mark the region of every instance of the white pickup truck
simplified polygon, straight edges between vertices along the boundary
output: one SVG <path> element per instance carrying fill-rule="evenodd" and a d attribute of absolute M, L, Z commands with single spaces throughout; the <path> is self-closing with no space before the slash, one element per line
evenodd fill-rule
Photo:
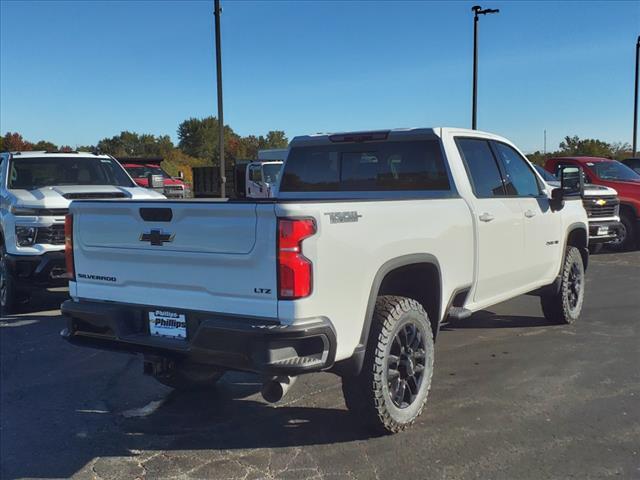
<path fill-rule="evenodd" d="M 528 292 L 540 295 L 544 316 L 555 322 L 571 323 L 580 316 L 584 295 L 584 274 L 588 259 L 588 221 L 580 198 L 582 183 L 578 168 L 561 170 L 562 187 L 551 191 L 517 148 L 503 137 L 471 130 L 431 128 L 303 136 L 292 140 L 276 198 L 248 201 L 126 201 L 73 201 L 67 221 L 67 255 L 75 275 L 69 286 L 72 299 L 61 305 L 69 324 L 60 334 L 74 344 L 144 354 L 145 372 L 176 389 L 212 385 L 227 369 L 260 372 L 267 377 L 262 393 L 267 401 L 278 401 L 300 373 L 327 370 L 341 375 L 347 406 L 365 422 L 382 431 L 398 432 L 414 422 L 425 405 L 433 371 L 434 342 L 442 322 L 450 317 L 463 318 L 480 309 Z"/>
<path fill-rule="evenodd" d="M 107 155 L 84 152 L 57 152 L 32 151 L 28 152 L 4 152 L 0 154 L 0 314 L 10 314 L 19 301 L 25 302 L 33 289 L 65 286 L 68 282 L 65 271 L 64 244 L 64 219 L 72 200 L 85 198 L 96 199 L 165 199 L 163 195 L 137 186 L 131 178 L 115 159 Z"/>

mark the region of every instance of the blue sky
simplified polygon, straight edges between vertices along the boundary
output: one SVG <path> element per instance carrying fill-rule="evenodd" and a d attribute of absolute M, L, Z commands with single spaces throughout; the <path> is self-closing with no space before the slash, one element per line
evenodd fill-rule
<path fill-rule="evenodd" d="M 399 2 L 223 1 L 222 29 L 225 120 L 239 135 L 263 134 L 272 129 L 284 130 L 289 137 L 312 132 L 422 126 L 470 126 L 472 55 L 472 5 L 477 2 Z M 60 144 L 91 144 L 125 130 L 175 136 L 178 124 L 186 118 L 216 115 L 212 1 L 109 1 L 31 2 L 0 0 L 0 132 L 18 131 L 30 140 L 48 139 Z M 481 6 L 501 9 L 500 14 L 480 18 L 479 128 L 507 136 L 527 152 L 542 148 L 543 130 L 547 130 L 548 148 L 553 150 L 566 134 L 631 143 L 635 43 L 640 30 L 640 2 L 512 2 L 492 1 Z"/>

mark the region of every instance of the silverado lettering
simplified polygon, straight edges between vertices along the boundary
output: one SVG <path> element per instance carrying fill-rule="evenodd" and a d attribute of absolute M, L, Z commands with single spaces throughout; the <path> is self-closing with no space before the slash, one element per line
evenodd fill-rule
<path fill-rule="evenodd" d="M 89 274 L 77 273 L 78 278 L 93 280 L 112 282 L 117 282 L 117 281 L 116 277 L 99 275 Z"/>

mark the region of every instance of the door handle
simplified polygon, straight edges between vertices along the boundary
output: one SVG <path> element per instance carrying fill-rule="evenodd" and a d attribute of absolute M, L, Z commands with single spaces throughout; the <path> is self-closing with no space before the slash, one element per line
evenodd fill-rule
<path fill-rule="evenodd" d="M 483 222 L 489 222 L 493 220 L 494 220 L 495 217 L 489 213 L 485 212 L 479 216 L 479 219 Z"/>
<path fill-rule="evenodd" d="M 528 210 L 524 212 L 525 217 L 530 218 L 534 217 L 536 214 L 536 212 L 531 210 Z"/>

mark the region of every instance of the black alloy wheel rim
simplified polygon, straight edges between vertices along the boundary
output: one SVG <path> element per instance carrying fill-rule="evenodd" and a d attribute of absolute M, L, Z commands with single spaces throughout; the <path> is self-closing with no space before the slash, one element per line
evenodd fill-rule
<path fill-rule="evenodd" d="M 568 300 L 570 308 L 573 310 L 577 307 L 582 289 L 583 285 L 582 273 L 578 265 L 574 263 L 571 267 L 569 272 L 568 285 Z"/>
<path fill-rule="evenodd" d="M 394 405 L 399 408 L 407 408 L 417 399 L 424 377 L 426 357 L 425 346 L 425 332 L 412 322 L 408 322 L 400 328 L 394 337 L 388 357 L 387 368 L 387 379 L 390 396 Z"/>

